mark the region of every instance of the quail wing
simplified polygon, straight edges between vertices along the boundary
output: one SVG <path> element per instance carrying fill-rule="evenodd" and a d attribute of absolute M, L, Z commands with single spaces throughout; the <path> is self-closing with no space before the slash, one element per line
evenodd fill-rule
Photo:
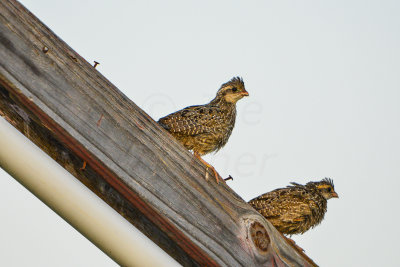
<path fill-rule="evenodd" d="M 189 135 L 193 136 L 205 133 L 210 133 L 217 130 L 219 125 L 223 124 L 224 120 L 222 113 L 220 108 L 215 106 L 206 106 L 200 105 L 198 106 L 192 106 L 188 107 L 159 119 L 159 122 L 164 128 L 173 133 L 177 133 L 183 135 Z"/>
<path fill-rule="evenodd" d="M 260 213 L 268 219 L 280 217 L 280 221 L 290 223 L 295 223 L 300 222 L 306 220 L 312 215 L 312 210 L 310 206 L 310 202 L 304 197 L 306 192 L 303 192 L 303 190 L 287 190 L 278 192 L 274 191 L 261 196 L 256 201 L 252 201 L 253 204 Z"/>

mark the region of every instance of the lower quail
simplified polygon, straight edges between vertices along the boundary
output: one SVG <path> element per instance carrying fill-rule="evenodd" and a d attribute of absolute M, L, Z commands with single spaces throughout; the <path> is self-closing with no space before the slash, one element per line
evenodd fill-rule
<path fill-rule="evenodd" d="M 309 182 L 305 185 L 294 183 L 289 187 L 277 189 L 253 199 L 249 201 L 249 204 L 273 224 L 277 230 L 286 235 L 301 234 L 321 223 L 327 210 L 327 200 L 334 198 L 339 198 L 334 189 L 333 179 L 326 178 L 318 182 Z"/>

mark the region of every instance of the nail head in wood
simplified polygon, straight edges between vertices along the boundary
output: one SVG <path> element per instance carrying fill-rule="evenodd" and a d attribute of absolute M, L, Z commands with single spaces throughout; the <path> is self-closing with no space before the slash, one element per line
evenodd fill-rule
<path fill-rule="evenodd" d="M 224 179 L 225 181 L 232 180 L 233 182 L 233 178 L 230 174 L 229 177 L 228 177 Z"/>

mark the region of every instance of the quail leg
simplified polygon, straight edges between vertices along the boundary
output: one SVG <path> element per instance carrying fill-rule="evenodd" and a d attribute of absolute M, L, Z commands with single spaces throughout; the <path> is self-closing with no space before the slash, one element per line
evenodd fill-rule
<path fill-rule="evenodd" d="M 219 183 L 220 178 L 223 182 L 224 180 L 222 178 L 215 169 L 214 167 L 201 158 L 201 157 L 198 153 L 194 153 L 194 156 L 202 162 L 206 167 L 211 169 L 213 172 L 216 179 L 217 184 L 219 184 Z M 207 176 L 207 173 L 206 174 Z"/>

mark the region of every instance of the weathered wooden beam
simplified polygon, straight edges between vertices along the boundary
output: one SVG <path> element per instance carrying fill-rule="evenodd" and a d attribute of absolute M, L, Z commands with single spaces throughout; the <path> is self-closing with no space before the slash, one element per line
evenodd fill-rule
<path fill-rule="evenodd" d="M 146 114 L 19 3 L 13 0 L 2 0 L 0 4 L 0 114 L 60 164 L 179 262 L 186 266 L 316 266 L 311 260 L 296 250 L 259 214 L 255 211 L 226 185 L 204 180 L 205 167 L 160 127 Z"/>

